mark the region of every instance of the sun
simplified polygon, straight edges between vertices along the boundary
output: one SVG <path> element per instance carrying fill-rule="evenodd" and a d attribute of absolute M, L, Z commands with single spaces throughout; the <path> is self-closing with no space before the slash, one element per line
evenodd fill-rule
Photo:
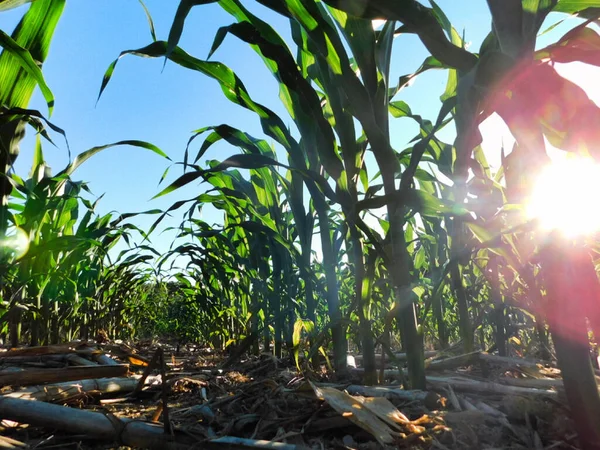
<path fill-rule="evenodd" d="M 600 230 L 600 209 L 593 200 L 600 192 L 600 166 L 591 159 L 579 157 L 574 157 L 554 161 L 543 170 L 537 179 L 527 206 L 527 214 L 530 219 L 537 219 L 541 229 L 548 231 L 558 231 L 566 237 L 574 237 L 586 235 Z"/>

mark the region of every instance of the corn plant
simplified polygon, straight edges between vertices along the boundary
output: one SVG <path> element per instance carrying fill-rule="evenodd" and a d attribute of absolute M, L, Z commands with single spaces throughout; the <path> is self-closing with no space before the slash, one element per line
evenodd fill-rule
<path fill-rule="evenodd" d="M 544 136 L 557 147 L 570 151 L 594 152 L 594 127 L 589 125 L 600 117 L 598 110 L 575 85 L 560 77 L 547 61 L 566 62 L 579 61 L 597 64 L 594 42 L 598 42 L 598 35 L 584 24 L 577 27 L 562 38 L 559 43 L 546 49 L 535 51 L 536 36 L 546 16 L 552 11 L 568 13 L 593 18 L 598 15 L 595 2 L 550 0 L 544 1 L 488 1 L 493 20 L 493 29 L 483 45 L 478 56 L 471 54 L 455 45 L 444 34 L 440 25 L 436 23 L 437 8 L 429 9 L 414 1 L 393 4 L 379 0 L 365 2 L 349 2 L 327 1 L 335 6 L 364 17 L 382 17 L 399 20 L 416 33 L 434 56 L 458 71 L 456 122 L 457 126 L 457 158 L 455 179 L 458 183 L 458 199 L 466 198 L 465 184 L 470 155 L 482 140 L 476 127 L 491 111 L 495 111 L 506 121 L 517 141 L 517 146 L 510 156 L 512 173 L 507 175 L 507 187 L 515 191 L 517 178 L 526 181 L 536 172 L 532 169 L 545 160 Z M 587 447 L 600 440 L 595 425 L 600 417 L 600 399 L 597 394 L 585 348 L 565 338 L 566 330 L 562 328 L 560 320 L 551 325 L 561 367 L 564 371 L 566 389 L 573 404 L 581 439 Z M 548 271 L 549 297 L 554 309 L 572 303 L 560 297 L 561 289 L 550 281 L 553 264 L 549 256 L 542 265 L 543 271 Z M 583 306 L 577 311 L 563 311 L 576 316 L 583 314 L 594 315 Z M 568 51 L 585 42 L 588 52 Z M 462 303 L 463 289 L 460 284 L 456 284 L 458 298 Z M 551 116 L 550 111 L 560 111 L 559 115 Z M 455 238 L 460 245 L 460 229 Z M 553 258 L 559 258 L 555 245 Z M 455 283 L 461 273 L 456 269 Z M 579 375 L 570 371 L 576 366 Z M 578 341 L 588 343 L 581 335 Z"/>
<path fill-rule="evenodd" d="M 19 144 L 24 135 L 26 125 L 32 114 L 21 110 L 27 107 L 36 85 L 40 87 L 51 114 L 54 103 L 54 98 L 44 79 L 40 66 L 46 58 L 54 31 L 62 13 L 65 4 L 64 0 L 55 1 L 49 0 L 41 0 L 33 3 L 16 28 L 11 37 L 0 30 L 0 44 L 3 49 L 0 55 L 0 76 L 2 83 L 0 98 L 0 106 L 4 109 L 0 125 L 0 237 L 6 234 L 8 197 L 13 189 L 8 177 L 19 152 Z M 12 4 L 13 8 L 19 4 Z"/>
<path fill-rule="evenodd" d="M 13 188 L 8 207 L 10 229 L 17 230 L 27 248 L 21 255 L 14 255 L 8 262 L 1 294 L 7 301 L 5 319 L 11 318 L 13 345 L 17 345 L 20 338 L 18 331 L 22 322 L 27 324 L 31 344 L 59 342 L 61 329 L 71 339 L 78 330 L 85 339 L 99 329 L 116 330 L 121 321 L 118 316 L 121 308 L 118 298 L 126 295 L 128 290 L 145 278 L 144 272 L 131 272 L 135 266 L 154 257 L 127 250 L 112 263 L 108 253 L 122 237 L 127 239 L 131 232 L 138 231 L 145 237 L 145 232 L 130 224 L 123 224 L 124 216 L 114 218 L 112 214 L 94 216 L 95 205 L 81 196 L 88 189 L 85 183 L 73 181 L 69 176 L 82 163 L 102 148 L 95 148 L 78 156 L 67 168 L 53 176 L 44 161 L 39 137 L 30 178 L 25 181 L 15 174 L 10 177 Z M 85 214 L 80 218 L 81 206 L 85 207 Z M 108 318 L 106 311 L 112 311 L 112 317 Z M 160 153 L 155 147 L 144 144 Z M 100 312 L 105 317 L 97 317 Z"/>
<path fill-rule="evenodd" d="M 287 151 L 295 193 L 290 205 L 296 223 L 306 230 L 302 204 L 300 178 L 308 188 L 319 224 L 327 284 L 327 298 L 332 327 L 336 368 L 345 365 L 345 342 L 341 319 L 335 257 L 331 240 L 332 230 L 328 222 L 328 200 L 339 206 L 344 215 L 348 234 L 347 244 L 354 269 L 355 297 L 353 304 L 359 316 L 368 380 L 374 381 L 374 350 L 368 293 L 369 280 L 365 283 L 364 239 L 377 248 L 392 273 L 397 298 L 395 307 L 409 357 L 409 368 L 414 386 L 424 386 L 422 346 L 416 323 L 413 262 L 404 235 L 408 212 L 426 213 L 440 207 L 441 203 L 424 191 L 413 188 L 413 179 L 422 153 L 429 147 L 435 132 L 442 126 L 454 100 L 446 102 L 437 121 L 403 157 L 404 168 L 400 189 L 396 189 L 396 178 L 401 166 L 390 143 L 388 121 L 391 97 L 403 86 L 391 88 L 389 78 L 391 43 L 394 36 L 394 22 L 389 22 L 381 32 L 375 32 L 370 21 L 352 18 L 343 13 L 312 2 L 276 4 L 272 2 L 262 2 L 289 19 L 298 53 L 295 58 L 275 30 L 236 1 L 223 1 L 219 4 L 238 21 L 218 31 L 211 54 L 229 33 L 249 43 L 261 56 L 278 81 L 284 105 L 295 123 L 302 140 L 296 141 L 273 112 L 253 101 L 239 79 L 224 65 L 191 57 L 176 46 L 191 5 L 187 1 L 181 4 L 167 43 L 157 42 L 142 49 L 122 52 L 147 56 L 164 56 L 185 67 L 200 71 L 218 80 L 228 99 L 260 115 L 264 132 Z M 234 160 L 239 167 L 255 168 L 269 165 L 281 167 L 283 163 L 257 156 L 263 153 L 254 143 L 239 139 L 241 132 L 222 125 L 214 128 L 222 138 L 256 156 Z M 358 183 L 368 192 L 368 176 L 363 162 L 367 148 L 375 154 L 380 169 L 385 197 L 371 198 L 378 189 L 372 189 L 361 204 Z M 361 211 L 378 206 L 387 206 L 389 221 L 385 238 L 379 236 L 363 222 Z M 168 192 L 203 175 L 206 171 L 199 170 L 194 174 L 184 175 L 163 192 Z M 114 70 L 115 61 L 108 70 L 102 85 L 104 89 Z M 360 124 L 362 136 L 356 141 L 355 119 Z M 309 240 L 304 239 L 302 253 L 307 255 Z M 344 47 L 345 40 L 356 58 L 351 58 Z M 324 176 L 336 185 L 333 191 Z M 400 115 L 409 115 L 396 106 Z M 359 67 L 361 76 L 355 75 Z"/>

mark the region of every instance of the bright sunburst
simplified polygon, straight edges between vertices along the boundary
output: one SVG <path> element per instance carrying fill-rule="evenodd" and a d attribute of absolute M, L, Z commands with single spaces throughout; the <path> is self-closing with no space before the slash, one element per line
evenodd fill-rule
<path fill-rule="evenodd" d="M 600 191 L 600 166 L 590 159 L 582 158 L 569 158 L 553 162 L 540 175 L 534 187 L 528 207 L 528 217 L 538 219 L 540 226 L 545 230 L 556 230 L 568 237 L 580 236 L 600 230 L 600 209 L 593 200 Z"/>
<path fill-rule="evenodd" d="M 22 228 L 10 227 L 5 237 L 0 236 L 0 259 L 7 258 L 7 256 L 10 260 L 19 259 L 25 255 L 29 248 L 29 238 L 26 232 Z"/>

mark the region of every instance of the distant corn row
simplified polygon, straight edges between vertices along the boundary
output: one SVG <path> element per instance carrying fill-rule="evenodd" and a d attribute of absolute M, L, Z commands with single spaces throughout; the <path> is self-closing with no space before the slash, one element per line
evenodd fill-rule
<path fill-rule="evenodd" d="M 60 133 L 66 138 L 64 131 L 50 122 L 38 111 L 26 109 L 35 87 L 39 87 L 47 103 L 50 115 L 54 105 L 54 98 L 42 75 L 41 66 L 47 55 L 53 33 L 64 8 L 65 0 L 41 0 L 32 3 L 12 35 L 0 32 L 0 44 L 3 48 L 0 59 L 0 333 L 13 347 L 26 338 L 31 345 L 54 343 L 78 337 L 86 339 L 100 330 L 108 330 L 111 335 L 128 333 L 129 309 L 134 302 L 151 292 L 145 284 L 153 273 L 140 265 L 154 257 L 147 255 L 148 246 L 127 249 L 110 257 L 109 252 L 121 239 L 129 240 L 132 233 L 146 234 L 124 220 L 134 214 L 119 215 L 109 214 L 101 216 L 95 213 L 96 204 L 82 196 L 88 189 L 85 183 L 72 181 L 71 175 L 83 163 L 100 151 L 116 145 L 130 145 L 145 148 L 165 157 L 164 153 L 151 144 L 139 141 L 125 141 L 93 148 L 79 154 L 65 169 L 54 175 L 45 163 L 41 143 L 41 137 L 51 142 L 50 132 Z M 13 165 L 18 156 L 20 142 L 28 125 L 38 133 L 31 171 L 27 180 L 14 173 Z M 22 1 L 0 3 L 0 10 L 26 3 Z"/>

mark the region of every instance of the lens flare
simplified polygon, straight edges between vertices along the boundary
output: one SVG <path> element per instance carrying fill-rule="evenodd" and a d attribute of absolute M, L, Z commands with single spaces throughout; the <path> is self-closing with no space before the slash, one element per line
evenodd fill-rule
<path fill-rule="evenodd" d="M 9 229 L 6 235 L 0 238 L 0 260 L 17 260 L 23 257 L 27 252 L 29 248 L 29 238 L 27 233 L 23 229 L 14 227 L 16 228 Z"/>
<path fill-rule="evenodd" d="M 541 228 L 548 231 L 558 231 L 566 237 L 582 236 L 600 230 L 600 210 L 594 200 L 600 191 L 600 166 L 590 159 L 577 157 L 565 159 L 551 163 L 540 175 L 537 180 L 527 207 L 527 212 L 530 219 L 537 219 Z"/>

